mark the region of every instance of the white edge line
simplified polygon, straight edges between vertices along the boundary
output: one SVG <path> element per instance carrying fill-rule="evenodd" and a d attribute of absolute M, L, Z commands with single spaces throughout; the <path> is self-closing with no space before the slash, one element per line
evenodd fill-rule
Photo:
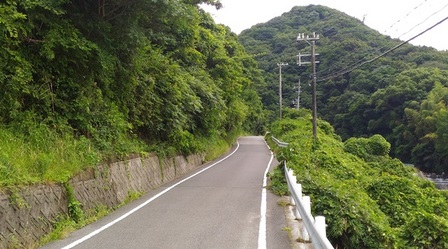
<path fill-rule="evenodd" d="M 77 240 L 66 246 L 60 249 L 69 249 L 74 247 L 93 237 L 122 220 L 129 216 L 156 199 L 174 188 L 184 182 L 194 177 L 211 168 L 225 160 L 229 157 L 233 155 L 239 148 L 239 143 L 237 139 L 237 146 L 234 151 L 233 151 L 228 155 L 218 161 L 207 167 L 188 177 L 169 187 L 163 191 L 154 196 L 138 206 L 134 208 L 118 218 L 109 223 Z"/>
<path fill-rule="evenodd" d="M 266 145 L 270 151 L 271 155 L 271 156 L 270 160 L 265 170 L 263 178 L 263 184 L 261 197 L 260 216 L 259 232 L 258 241 L 258 249 L 266 249 L 267 247 L 267 237 L 266 239 L 267 231 L 267 221 L 266 217 L 267 213 L 267 194 L 266 190 L 267 184 L 267 175 L 269 171 L 271 163 L 272 163 L 273 159 L 273 153 L 270 149 L 265 140 Z"/>

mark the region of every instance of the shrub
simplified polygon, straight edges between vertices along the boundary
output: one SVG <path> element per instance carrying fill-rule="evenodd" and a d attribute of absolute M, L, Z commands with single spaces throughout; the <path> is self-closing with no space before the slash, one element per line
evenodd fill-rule
<path fill-rule="evenodd" d="M 374 135 L 369 138 L 350 138 L 345 141 L 344 144 L 345 151 L 353 154 L 367 161 L 372 161 L 380 159 L 379 157 L 389 156 L 388 155 L 391 146 L 389 142 L 380 135 Z"/>
<path fill-rule="evenodd" d="M 334 247 L 341 248 L 448 248 L 447 239 L 448 193 L 436 190 L 432 183 L 414 176 L 413 168 L 404 166 L 401 161 L 389 157 L 390 144 L 380 135 L 375 135 L 369 138 L 349 138 L 343 143 L 332 134 L 327 134 L 331 129 L 319 133 L 319 142 L 317 147 L 312 139 L 310 122 L 302 117 L 295 120 L 283 120 L 273 124 L 272 133 L 278 138 L 294 139 L 294 141 L 281 139 L 290 143 L 286 149 L 281 149 L 279 154 L 295 172 L 298 180 L 302 185 L 304 193 L 310 195 L 313 202 L 312 209 L 313 215 L 324 215 L 328 224 L 327 233 Z M 281 127 L 295 128 L 297 129 L 281 129 Z"/>
<path fill-rule="evenodd" d="M 377 134 L 375 135 L 374 135 L 368 139 L 368 148 L 370 152 L 370 154 L 378 156 L 386 156 L 389 154 L 391 146 L 390 143 L 382 136 Z"/>
<path fill-rule="evenodd" d="M 345 151 L 355 155 L 361 158 L 367 158 L 367 156 L 369 153 L 367 143 L 368 145 L 368 140 L 365 138 L 355 138 L 354 137 L 347 139 L 344 143 L 344 147 Z"/>
<path fill-rule="evenodd" d="M 283 118 L 289 119 L 293 119 L 304 118 L 311 120 L 312 117 L 311 110 L 302 108 L 298 110 L 294 108 L 285 108 L 283 112 Z"/>
<path fill-rule="evenodd" d="M 313 202 L 312 209 L 313 214 L 325 215 L 328 227 L 326 232 L 330 240 L 335 247 L 346 248 L 388 248 L 393 241 L 390 228 L 386 217 L 375 202 L 364 192 L 359 188 L 359 184 L 355 181 L 341 181 L 337 179 L 333 179 L 332 175 L 320 171 L 315 173 L 309 178 L 305 177 L 298 180 L 303 184 L 304 193 L 309 194 Z"/>
<path fill-rule="evenodd" d="M 448 220 L 442 217 L 432 214 L 424 212 L 419 212 L 412 213 L 411 218 L 408 222 L 404 224 L 402 228 L 400 233 L 401 247 L 411 249 L 423 249 L 444 248 L 448 248 Z"/>
<path fill-rule="evenodd" d="M 390 222 L 393 227 L 398 227 L 405 223 L 410 212 L 419 209 L 416 205 L 423 197 L 421 193 L 415 187 L 412 180 L 396 176 L 385 175 L 374 179 L 367 188 L 367 192 L 371 198 L 377 202 L 380 208 L 389 218 Z"/>
<path fill-rule="evenodd" d="M 381 160 L 374 162 L 368 162 L 368 165 L 372 168 L 380 172 L 381 173 L 385 173 L 402 177 L 412 177 L 413 173 L 415 173 L 414 169 L 412 167 L 406 166 L 399 160 L 397 159 L 389 159 L 385 160 Z"/>

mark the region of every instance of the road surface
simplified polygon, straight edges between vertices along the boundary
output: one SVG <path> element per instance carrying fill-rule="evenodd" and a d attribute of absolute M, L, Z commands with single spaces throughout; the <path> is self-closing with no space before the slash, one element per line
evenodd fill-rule
<path fill-rule="evenodd" d="M 287 232 L 282 230 L 286 225 L 283 208 L 277 205 L 278 197 L 263 188 L 266 180 L 265 172 L 278 164 L 273 157 L 262 137 L 256 136 L 240 138 L 237 143 L 227 154 L 216 160 L 204 165 L 190 173 L 148 193 L 140 198 L 117 210 L 106 217 L 79 230 L 72 233 L 68 238 L 50 243 L 41 249 L 65 248 L 89 249 L 94 248 L 119 249 L 127 248 L 186 249 L 219 248 L 240 249 L 291 248 Z"/>

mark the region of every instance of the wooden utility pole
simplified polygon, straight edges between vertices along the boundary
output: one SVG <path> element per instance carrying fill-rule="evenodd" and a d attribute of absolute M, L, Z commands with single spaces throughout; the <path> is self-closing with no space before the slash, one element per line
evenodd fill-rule
<path fill-rule="evenodd" d="M 281 71 L 282 66 L 286 66 L 289 64 L 287 63 L 277 63 L 277 65 L 279 68 L 279 110 L 280 108 L 279 113 L 280 111 L 279 116 L 281 120 L 282 118 L 282 86 L 282 69 Z"/>
<path fill-rule="evenodd" d="M 301 86 L 301 81 L 299 77 L 299 80 L 297 88 L 297 110 L 301 109 L 300 108 L 300 102 Z"/>
<path fill-rule="evenodd" d="M 317 112 L 316 89 L 316 84 L 317 80 L 316 71 L 316 65 L 320 61 L 316 61 L 316 57 L 315 48 L 315 41 L 319 39 L 319 35 L 317 35 L 313 32 L 314 33 L 310 36 L 308 35 L 306 36 L 302 33 L 298 35 L 297 40 L 298 41 L 306 41 L 311 47 L 311 54 L 305 54 L 301 55 L 299 52 L 298 59 L 298 65 L 300 66 L 304 64 L 311 64 L 312 66 L 312 108 L 313 136 L 314 140 L 317 140 Z M 311 56 L 311 61 L 306 62 L 302 62 L 301 58 L 306 56 Z"/>

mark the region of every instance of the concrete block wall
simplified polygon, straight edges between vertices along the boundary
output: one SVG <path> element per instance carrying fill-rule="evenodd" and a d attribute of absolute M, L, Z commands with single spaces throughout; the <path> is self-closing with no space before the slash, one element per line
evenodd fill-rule
<path fill-rule="evenodd" d="M 143 158 L 135 158 L 106 165 L 100 165 L 93 169 L 89 169 L 74 177 L 69 181 L 69 185 L 73 188 L 76 199 L 81 203 L 83 210 L 87 212 L 99 206 L 115 207 L 121 203 L 133 192 L 144 193 L 176 178 L 203 164 L 204 155 L 198 154 L 186 157 L 178 156 L 173 158 L 161 159 L 154 155 Z M 0 249 L 13 248 L 36 248 L 40 238 L 52 231 L 54 222 L 59 218 L 68 214 L 67 201 L 67 193 L 65 187 L 59 184 L 40 184 L 42 185 L 29 186 L 12 190 L 0 191 Z"/>
<path fill-rule="evenodd" d="M 0 248 L 33 248 L 41 237 L 49 232 L 52 227 L 52 221 L 56 220 L 60 214 L 67 214 L 67 201 L 64 186 L 50 184 L 46 185 L 29 186 L 26 188 L 0 192 Z"/>

